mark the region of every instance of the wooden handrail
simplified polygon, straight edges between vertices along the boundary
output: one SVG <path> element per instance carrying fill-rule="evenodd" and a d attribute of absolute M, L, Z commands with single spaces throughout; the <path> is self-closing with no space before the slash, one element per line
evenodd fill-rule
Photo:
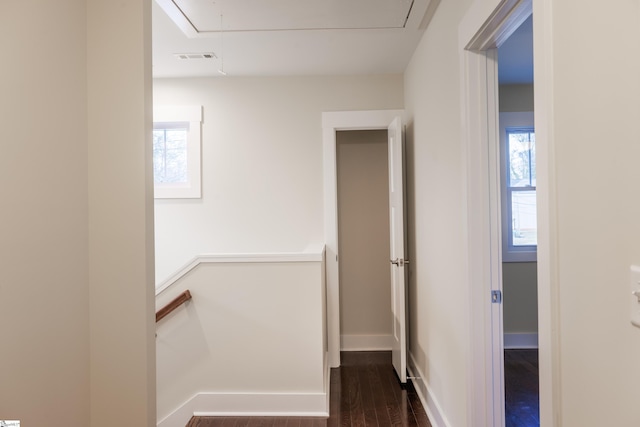
<path fill-rule="evenodd" d="M 156 323 L 176 309 L 181 305 L 193 298 L 189 290 L 185 290 L 173 300 L 162 308 L 156 313 Z"/>

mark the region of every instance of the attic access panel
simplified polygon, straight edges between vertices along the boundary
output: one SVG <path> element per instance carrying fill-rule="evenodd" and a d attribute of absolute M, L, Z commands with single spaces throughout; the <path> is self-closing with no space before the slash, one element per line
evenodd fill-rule
<path fill-rule="evenodd" d="M 341 29 L 393 29 L 404 28 L 413 5 L 414 0 L 156 0 L 165 11 L 188 36 L 197 37 L 219 32 L 221 27 L 220 15 L 223 14 L 223 32 L 246 31 L 310 30 Z"/>

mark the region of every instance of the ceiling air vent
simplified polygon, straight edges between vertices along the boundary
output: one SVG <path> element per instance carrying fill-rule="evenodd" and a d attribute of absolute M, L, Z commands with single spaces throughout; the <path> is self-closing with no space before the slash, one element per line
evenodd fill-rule
<path fill-rule="evenodd" d="M 181 60 L 192 60 L 209 59 L 213 59 L 218 57 L 212 52 L 207 52 L 205 53 L 182 53 L 174 54 L 175 57 Z"/>

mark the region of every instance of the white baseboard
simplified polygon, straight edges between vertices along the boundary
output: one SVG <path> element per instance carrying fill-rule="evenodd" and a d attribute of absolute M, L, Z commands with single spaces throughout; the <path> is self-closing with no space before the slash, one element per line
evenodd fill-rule
<path fill-rule="evenodd" d="M 538 349 L 538 333 L 504 333 L 504 349 Z"/>
<path fill-rule="evenodd" d="M 330 414 L 330 402 L 331 398 L 330 394 L 331 382 L 331 368 L 329 364 L 329 354 L 328 350 L 325 354 L 323 365 L 324 371 L 324 388 L 326 400 L 325 409 L 326 414 Z"/>
<path fill-rule="evenodd" d="M 198 393 L 169 415 L 157 423 L 157 427 L 184 427 L 193 416 L 291 416 L 328 417 L 328 401 L 326 393 L 293 393 Z"/>
<path fill-rule="evenodd" d="M 441 407 L 432 393 L 423 373 L 418 366 L 413 356 L 409 351 L 407 365 L 410 377 L 416 377 L 411 379 L 414 386 L 430 421 L 433 427 L 451 427 Z"/>
<path fill-rule="evenodd" d="M 341 343 L 341 351 L 386 351 L 391 350 L 392 342 L 392 334 L 386 335 L 341 335 L 340 339 Z"/>

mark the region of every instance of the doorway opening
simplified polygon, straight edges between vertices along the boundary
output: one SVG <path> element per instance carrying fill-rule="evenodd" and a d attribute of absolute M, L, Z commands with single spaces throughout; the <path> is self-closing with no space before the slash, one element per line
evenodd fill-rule
<path fill-rule="evenodd" d="M 535 74 L 546 78 L 536 82 L 534 96 L 536 104 L 535 131 L 538 140 L 536 166 L 537 184 L 537 272 L 539 359 L 539 409 L 541 425 L 554 425 L 558 415 L 557 407 L 560 385 L 557 373 L 559 354 L 559 337 L 553 325 L 558 324 L 557 289 L 551 286 L 555 279 L 556 268 L 551 259 L 556 247 L 553 232 L 555 213 L 552 197 L 554 190 L 552 181 L 553 161 L 549 149 L 553 144 L 553 136 L 549 130 L 553 119 L 550 100 L 553 96 L 553 82 L 548 77 L 553 58 L 549 44 L 551 11 L 547 3 L 528 0 L 507 0 L 492 8 L 471 8 L 460 24 L 460 42 L 464 49 L 461 72 L 464 77 L 462 112 L 465 124 L 465 156 L 467 160 L 468 264 L 470 305 L 470 365 L 468 397 L 470 417 L 487 426 L 504 426 L 504 369 L 503 314 L 501 300 L 495 297 L 502 292 L 502 265 L 499 184 L 496 141 L 499 133 L 498 72 L 497 48 L 534 12 L 534 40 Z"/>
<path fill-rule="evenodd" d="M 339 255 L 340 305 L 340 341 L 341 351 L 372 351 L 391 350 L 392 319 L 389 280 L 391 272 L 389 257 L 389 190 L 387 129 L 375 130 L 337 131 L 336 137 Z"/>
<path fill-rule="evenodd" d="M 372 110 L 364 111 L 327 112 L 323 114 L 324 215 L 327 303 L 327 358 L 329 367 L 340 367 L 341 332 L 338 217 L 337 154 L 337 133 L 343 131 L 386 130 L 389 157 L 390 171 L 394 171 L 389 180 L 389 230 L 392 256 L 390 260 L 393 265 L 391 279 L 393 321 L 392 346 L 393 365 L 401 381 L 406 382 L 406 332 L 405 301 L 405 285 L 404 234 L 404 216 L 401 204 L 402 196 L 402 127 L 400 118 L 403 114 L 403 110 Z"/>
<path fill-rule="evenodd" d="M 498 100 L 499 110 L 497 143 L 499 148 L 500 202 L 501 209 L 503 320 L 505 426 L 539 427 L 539 396 L 537 266 L 536 163 L 534 112 L 533 47 L 533 15 L 531 15 L 497 48 L 498 72 Z"/>

